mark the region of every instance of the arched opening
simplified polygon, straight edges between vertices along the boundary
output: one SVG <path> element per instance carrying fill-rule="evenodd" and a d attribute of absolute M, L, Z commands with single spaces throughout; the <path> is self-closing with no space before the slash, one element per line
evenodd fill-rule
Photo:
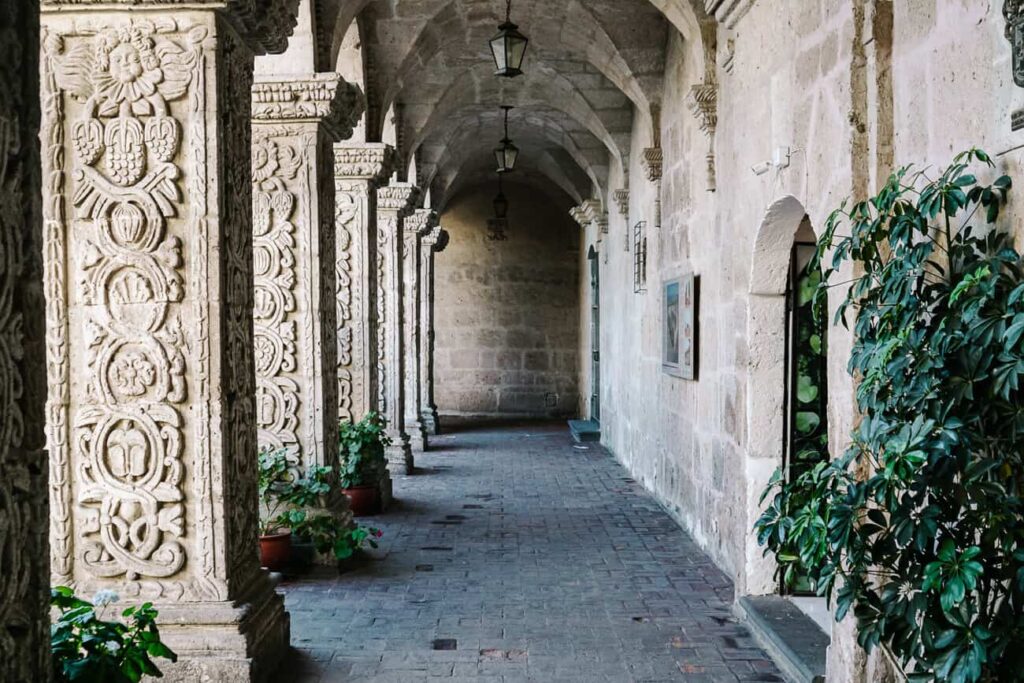
<path fill-rule="evenodd" d="M 816 311 L 814 294 L 822 272 L 811 264 L 817 238 L 803 204 L 790 195 L 771 204 L 756 236 L 751 266 L 747 332 L 750 337 L 747 464 L 747 528 L 751 530 L 762 509 L 758 499 L 775 470 L 782 466 L 787 477 L 793 479 L 828 457 L 827 380 L 827 311 Z M 828 611 L 822 599 L 810 597 L 809 586 L 802 582 L 791 588 L 785 588 L 775 579 L 775 561 L 765 557 L 753 531 L 746 538 L 745 595 L 784 594 L 828 632 Z"/>
<path fill-rule="evenodd" d="M 793 481 L 829 458 L 828 421 L 827 416 L 828 394 L 827 369 L 827 311 L 821 310 L 821 301 L 815 295 L 822 278 L 821 270 L 813 261 L 817 243 L 809 220 L 806 216 L 799 227 L 792 247 L 786 297 L 786 350 L 785 421 L 783 464 L 787 481 Z M 813 589 L 801 575 L 793 586 L 779 585 L 783 593 L 801 597 L 813 595 Z"/>

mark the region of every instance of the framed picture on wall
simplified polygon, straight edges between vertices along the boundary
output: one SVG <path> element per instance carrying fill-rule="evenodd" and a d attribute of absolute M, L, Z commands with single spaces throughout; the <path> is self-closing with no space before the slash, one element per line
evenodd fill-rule
<path fill-rule="evenodd" d="M 690 380 L 697 380 L 699 357 L 698 341 L 699 309 L 699 278 L 692 273 L 677 278 L 665 281 L 663 288 L 663 333 L 662 338 L 663 354 L 662 358 L 664 371 L 671 375 Z"/>

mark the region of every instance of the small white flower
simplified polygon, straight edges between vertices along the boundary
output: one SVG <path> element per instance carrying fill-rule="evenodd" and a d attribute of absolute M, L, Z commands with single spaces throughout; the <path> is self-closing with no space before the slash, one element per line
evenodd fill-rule
<path fill-rule="evenodd" d="M 119 595 L 114 590 L 108 589 L 100 589 L 95 595 L 93 599 L 93 604 L 96 606 L 103 606 L 109 604 L 119 602 Z"/>

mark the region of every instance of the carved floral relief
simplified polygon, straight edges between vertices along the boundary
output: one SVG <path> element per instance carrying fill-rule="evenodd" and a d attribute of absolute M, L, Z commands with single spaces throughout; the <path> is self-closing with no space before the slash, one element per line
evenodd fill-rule
<path fill-rule="evenodd" d="M 73 287 L 77 289 L 82 337 L 69 342 L 86 361 L 84 394 L 70 415 L 71 441 L 50 433 L 54 464 L 63 470 L 71 465 L 76 487 L 75 551 L 80 563 L 95 577 L 170 577 L 185 565 L 183 483 L 184 424 L 179 406 L 186 401 L 186 346 L 180 317 L 183 294 L 181 238 L 168 233 L 167 219 L 177 216 L 181 205 L 180 168 L 176 162 L 182 140 L 182 127 L 170 105 L 184 97 L 194 77 L 204 29 L 172 37 L 149 22 L 138 21 L 96 31 L 86 40 L 67 41 L 54 33 L 44 38 L 44 85 L 53 88 L 52 97 L 44 99 L 51 148 L 68 133 L 73 157 L 68 190 L 75 211 L 72 234 L 59 235 L 60 226 L 49 223 L 50 236 L 73 242 Z M 67 510 L 57 507 L 58 540 L 66 536 Z M 59 289 L 65 273 L 50 269 L 50 286 Z M 56 573 L 66 570 L 70 557 L 58 558 Z"/>
<path fill-rule="evenodd" d="M 253 246 L 255 281 L 254 329 L 256 374 L 256 406 L 259 443 L 261 447 L 299 449 L 299 386 L 288 374 L 297 370 L 296 353 L 297 330 L 294 315 L 296 308 L 296 227 L 292 220 L 296 202 L 296 195 L 288 189 L 286 182 L 295 179 L 302 160 L 295 146 L 262 135 L 253 144 Z"/>

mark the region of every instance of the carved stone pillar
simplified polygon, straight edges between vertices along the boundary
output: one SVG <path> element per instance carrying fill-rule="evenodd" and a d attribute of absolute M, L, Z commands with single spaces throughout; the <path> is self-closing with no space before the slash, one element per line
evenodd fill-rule
<path fill-rule="evenodd" d="M 334 169 L 336 192 L 336 241 L 339 413 L 341 420 L 358 421 L 368 413 L 379 409 L 377 361 L 377 296 L 378 292 L 377 245 L 377 188 L 391 173 L 394 160 L 394 148 L 380 143 L 339 143 L 334 146 Z"/>
<path fill-rule="evenodd" d="M 88 595 L 103 587 L 118 591 L 124 602 L 152 601 L 159 610 L 163 638 L 181 657 L 176 665 L 160 663 L 168 681 L 259 681 L 268 679 L 288 645 L 288 615 L 257 559 L 257 435 L 254 396 L 251 96 L 254 52 L 282 51 L 295 24 L 296 0 L 249 3 L 198 0 L 171 12 L 166 2 L 129 0 L 88 3 L 44 0 L 41 73 L 44 239 L 48 366 L 47 436 L 50 459 L 51 579 Z"/>
<path fill-rule="evenodd" d="M 404 369 L 405 361 L 403 343 L 404 300 L 403 291 L 403 222 L 412 212 L 419 193 L 417 188 L 405 182 L 378 188 L 377 254 L 378 259 L 378 367 L 380 412 L 388 422 L 387 434 L 393 442 L 386 451 L 391 472 L 411 474 L 414 468 L 413 454 L 405 424 L 404 405 Z"/>
<path fill-rule="evenodd" d="M 0 53 L 0 82 L 6 86 L 0 90 L 0 680 L 15 683 L 31 683 L 50 680 L 47 518 L 47 471 L 44 447 L 44 407 L 46 395 L 42 273 L 41 220 L 39 201 L 39 32 L 38 1 L 0 3 Z"/>
<path fill-rule="evenodd" d="M 429 209 L 418 209 L 404 222 L 403 269 L 404 323 L 403 327 L 405 355 L 405 420 L 413 451 L 426 451 L 428 444 L 428 431 L 422 415 L 422 349 L 425 343 L 421 302 L 421 291 L 425 285 L 422 276 L 421 244 L 423 239 L 437 224 L 438 218 L 436 213 Z"/>
<path fill-rule="evenodd" d="M 421 247 L 420 328 L 422 333 L 420 348 L 420 412 L 423 423 L 428 435 L 436 435 L 440 433 L 440 424 L 433 391 L 434 373 L 434 290 L 435 286 L 434 267 L 435 254 L 444 250 L 448 242 L 448 234 L 437 223 L 430 232 L 421 239 Z"/>
<path fill-rule="evenodd" d="M 256 413 L 260 449 L 286 449 L 302 472 L 318 466 L 336 467 L 338 409 L 335 240 L 333 142 L 350 135 L 362 107 L 360 92 L 333 73 L 284 80 L 276 77 L 260 77 L 253 87 L 253 245 L 255 276 L 254 332 L 256 355 Z M 347 512 L 346 498 L 338 495 L 331 507 L 341 514 Z"/>

